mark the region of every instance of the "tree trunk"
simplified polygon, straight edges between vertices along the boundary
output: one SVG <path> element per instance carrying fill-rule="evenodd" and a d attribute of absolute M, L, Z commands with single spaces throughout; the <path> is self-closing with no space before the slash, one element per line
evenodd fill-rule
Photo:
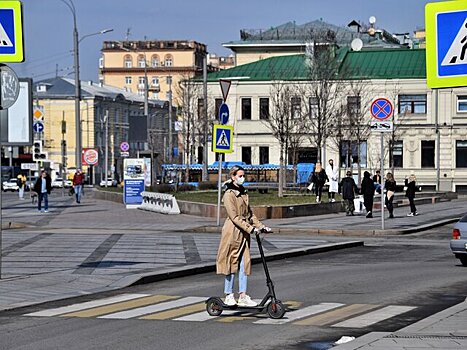
<path fill-rule="evenodd" d="M 283 143 L 281 143 L 280 148 L 280 166 L 279 170 L 278 189 L 278 197 L 283 197 L 283 182 L 284 178 L 283 177 L 284 157 L 284 147 Z"/>

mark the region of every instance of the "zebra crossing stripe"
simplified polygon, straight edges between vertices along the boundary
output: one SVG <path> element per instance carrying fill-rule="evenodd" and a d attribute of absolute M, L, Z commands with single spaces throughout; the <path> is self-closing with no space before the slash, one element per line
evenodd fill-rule
<path fill-rule="evenodd" d="M 185 316 L 173 319 L 175 321 L 183 321 L 198 322 L 202 322 L 211 320 L 215 319 L 219 319 L 219 316 L 212 316 L 207 313 L 207 311 L 202 311 L 204 312 L 201 312 Z M 225 310 L 222 312 L 222 316 L 237 315 L 238 313 L 237 311 L 231 310 Z"/>
<path fill-rule="evenodd" d="M 358 314 L 374 309 L 379 305 L 359 304 L 352 304 L 344 307 L 321 314 L 307 318 L 294 322 L 294 324 L 299 325 L 304 325 L 323 326 L 349 317 Z"/>
<path fill-rule="evenodd" d="M 312 315 L 320 313 L 340 307 L 344 305 L 340 303 L 319 303 L 321 304 L 311 306 L 295 311 L 286 314 L 283 319 L 268 319 L 260 320 L 253 323 L 257 324 L 283 324 Z"/>
<path fill-rule="evenodd" d="M 151 314 L 141 317 L 140 318 L 140 319 L 151 320 L 164 320 L 184 315 L 193 313 L 198 312 L 206 308 L 206 304 L 203 302 L 204 303 L 199 303 L 179 308 Z"/>
<path fill-rule="evenodd" d="M 417 307 L 405 306 L 390 305 L 381 309 L 359 316 L 352 318 L 336 324 L 332 325 L 332 327 L 360 328 L 363 328 L 382 321 L 412 310 Z"/>
<path fill-rule="evenodd" d="M 110 305 L 103 306 L 81 311 L 59 315 L 62 317 L 94 317 L 117 312 L 117 311 L 126 310 L 134 308 L 161 302 L 165 301 L 179 298 L 178 296 L 156 295 L 146 297 Z"/>
<path fill-rule="evenodd" d="M 110 314 L 97 317 L 103 319 L 123 319 L 136 318 L 145 315 L 179 307 L 200 302 L 206 300 L 208 297 L 187 297 L 180 299 L 176 300 L 147 306 L 125 311 Z"/>
<path fill-rule="evenodd" d="M 29 316 L 48 317 L 55 316 L 63 314 L 92 308 L 130 300 L 145 297 L 150 295 L 148 294 L 124 294 L 122 295 L 116 296 L 87 302 L 74 304 L 67 306 L 51 309 L 25 314 L 24 316 Z"/>

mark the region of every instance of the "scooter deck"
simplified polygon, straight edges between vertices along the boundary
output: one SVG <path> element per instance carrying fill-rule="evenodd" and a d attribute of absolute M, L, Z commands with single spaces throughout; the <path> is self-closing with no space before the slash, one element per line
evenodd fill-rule
<path fill-rule="evenodd" d="M 220 303 L 218 304 L 220 304 L 223 310 L 242 311 L 250 311 L 254 310 L 259 312 L 263 311 L 267 308 L 268 302 L 264 305 L 260 305 L 248 307 L 249 306 L 232 305 L 232 306 L 225 304 L 221 298 L 219 297 L 212 297 L 210 298 L 217 299 Z"/>

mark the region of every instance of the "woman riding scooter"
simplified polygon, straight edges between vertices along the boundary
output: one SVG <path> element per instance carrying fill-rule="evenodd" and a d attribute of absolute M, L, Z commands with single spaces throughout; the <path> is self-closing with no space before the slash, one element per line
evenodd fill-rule
<path fill-rule="evenodd" d="M 246 293 L 247 289 L 247 276 L 251 274 L 250 243 L 250 235 L 256 233 L 260 230 L 267 231 L 271 230 L 260 222 L 253 213 L 249 205 L 249 198 L 243 185 L 245 178 L 245 170 L 240 166 L 233 166 L 229 174 L 231 178 L 225 184 L 227 188 L 223 197 L 223 201 L 227 212 L 227 218 L 222 229 L 222 234 L 216 261 L 217 274 L 221 274 L 225 275 L 224 289 L 225 297 L 224 303 L 229 306 L 237 305 L 240 306 L 253 307 L 257 305 Z M 235 299 L 233 290 L 235 277 L 237 271 L 239 276 L 239 293 L 238 304 Z"/>

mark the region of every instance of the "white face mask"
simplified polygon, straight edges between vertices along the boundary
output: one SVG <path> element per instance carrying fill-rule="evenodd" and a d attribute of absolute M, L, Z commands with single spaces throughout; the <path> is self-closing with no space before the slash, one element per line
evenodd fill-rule
<path fill-rule="evenodd" d="M 241 185 L 239 186 L 243 185 L 244 181 L 245 181 L 245 177 L 239 177 L 241 178 L 237 178 L 236 181 L 237 185 Z"/>

